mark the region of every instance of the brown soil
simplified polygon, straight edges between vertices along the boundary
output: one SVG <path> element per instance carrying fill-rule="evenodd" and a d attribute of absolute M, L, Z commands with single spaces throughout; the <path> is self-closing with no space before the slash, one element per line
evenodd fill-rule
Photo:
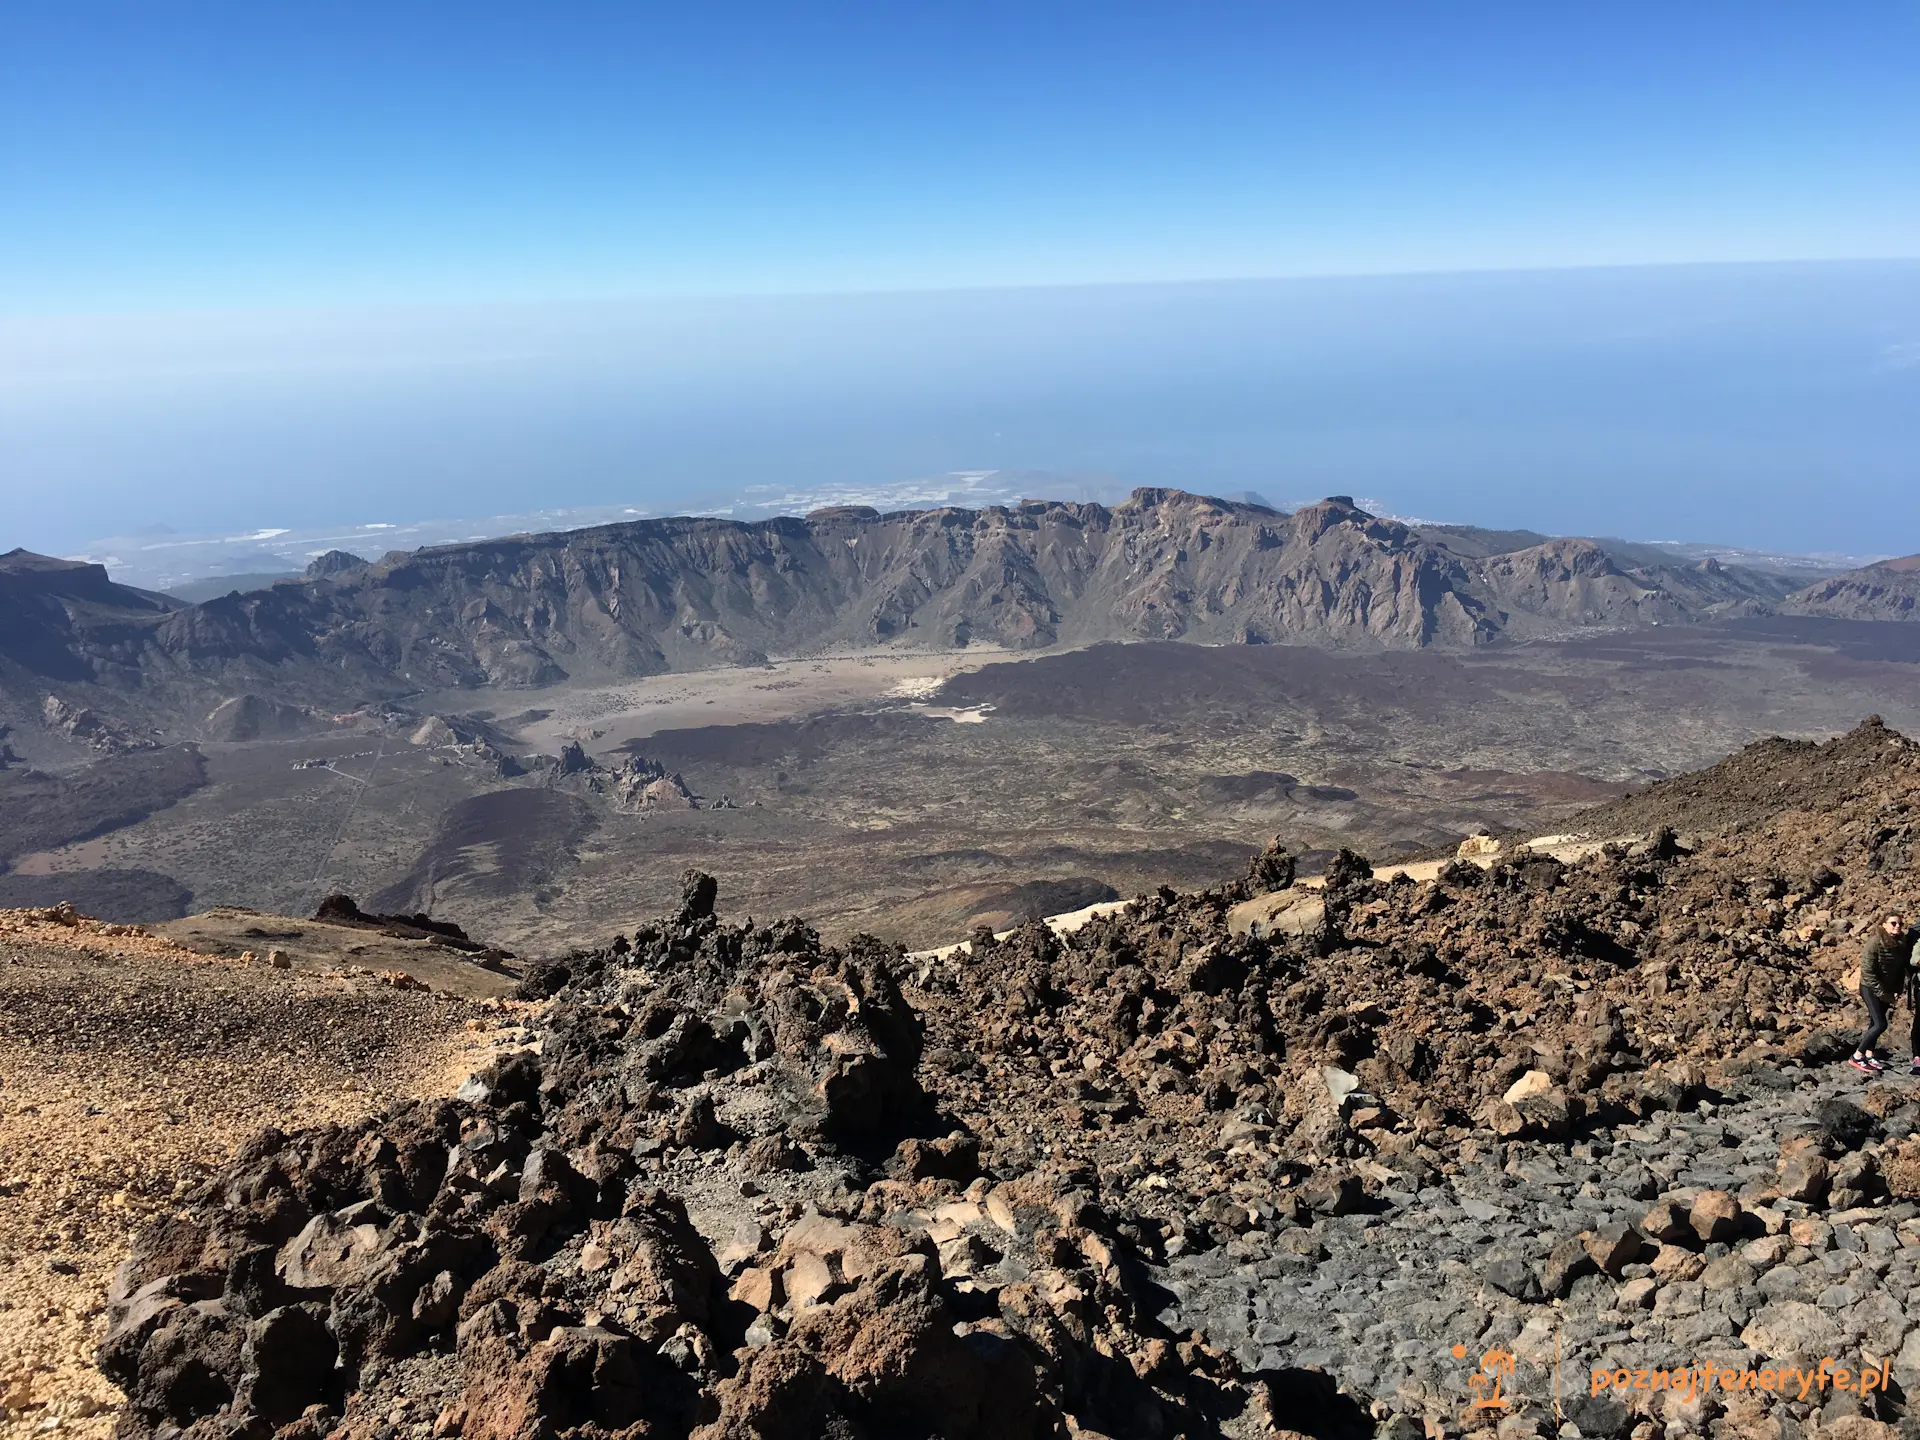
<path fill-rule="evenodd" d="M 120 1397 L 92 1366 L 102 1331 L 106 1283 L 138 1227 L 165 1213 L 261 1126 L 352 1120 L 399 1098 L 448 1094 L 495 1045 L 515 1039 L 523 1005 L 394 985 L 402 965 L 435 973 L 449 963 L 430 954 L 382 956 L 390 977 L 310 966 L 288 971 L 253 963 L 203 952 L 139 927 L 107 925 L 52 910 L 0 912 L 0 1370 L 0 1435 L 39 1433 L 50 1417 L 62 1417 L 63 1433 L 105 1435 Z M 293 922 L 253 915 L 247 923 L 289 930 Z M 512 982 L 488 976 L 496 995 Z M 225 929 L 217 917 L 199 929 Z"/>

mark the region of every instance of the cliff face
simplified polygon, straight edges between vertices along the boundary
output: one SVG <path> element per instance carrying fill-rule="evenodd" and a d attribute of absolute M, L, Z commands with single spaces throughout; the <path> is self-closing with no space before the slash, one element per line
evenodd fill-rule
<path fill-rule="evenodd" d="M 123 607 L 112 635 L 74 630 L 52 656 L 68 677 L 144 683 L 166 676 L 290 683 L 304 689 L 524 686 L 756 661 L 768 654 L 836 643 L 992 644 L 1019 647 L 1134 639 L 1463 647 L 1578 625 L 1700 618 L 1746 600 L 1765 583 L 1733 572 L 1625 571 L 1593 542 L 1560 540 L 1493 557 L 1463 556 L 1336 497 L 1290 515 L 1169 490 L 1140 490 L 1119 507 L 1043 502 L 977 511 L 950 509 L 886 514 L 854 506 L 750 524 L 703 518 L 668 519 L 430 549 L 180 609 Z"/>
<path fill-rule="evenodd" d="M 13 668 L 54 680 L 93 680 L 121 652 L 137 648 L 152 623 L 177 605 L 170 598 L 113 583 L 101 565 L 65 561 L 17 549 L 0 556 L 0 675 Z"/>
<path fill-rule="evenodd" d="M 1824 580 L 1793 595 L 1784 607 L 1794 613 L 1845 619 L 1909 621 L 1920 619 L 1920 556 L 1910 556 L 1873 565 Z"/>

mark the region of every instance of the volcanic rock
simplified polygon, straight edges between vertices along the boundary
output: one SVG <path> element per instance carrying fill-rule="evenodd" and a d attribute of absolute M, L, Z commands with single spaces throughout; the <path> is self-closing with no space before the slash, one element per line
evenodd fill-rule
<path fill-rule="evenodd" d="M 1738 1235 L 1742 1208 L 1734 1197 L 1724 1191 L 1706 1190 L 1697 1196 L 1689 1210 L 1689 1224 L 1701 1243 L 1729 1241 Z"/>
<path fill-rule="evenodd" d="M 1631 1227 L 1619 1221 L 1599 1228 L 1586 1242 L 1586 1250 L 1596 1267 L 1611 1277 L 1618 1278 L 1626 1267 L 1639 1259 L 1643 1246 L 1642 1237 Z"/>
<path fill-rule="evenodd" d="M 614 943 L 533 966 L 525 996 L 543 1001 L 537 1047 L 490 1065 L 456 1098 L 339 1130 L 266 1137 L 140 1241 L 116 1295 L 103 1359 L 131 1396 L 129 1429 L 253 1426 L 307 1395 L 317 1371 L 270 1376 L 250 1326 L 290 1308 L 323 1318 L 339 1357 L 319 1400 L 327 1427 L 371 1435 L 399 1398 L 433 1399 L 475 1434 L 566 1427 L 583 1440 L 642 1425 L 661 1435 L 1106 1434 L 1119 1438 L 1446 1426 L 1466 1383 L 1437 1342 L 1504 1346 L 1537 1369 L 1557 1335 L 1573 1374 L 1740 1347 L 1761 1356 L 1900 1352 L 1920 1264 L 1920 1221 L 1904 1202 L 1920 1114 L 1895 1076 L 1876 1083 L 1821 1060 L 1818 1039 L 1856 1020 L 1842 985 L 1854 946 L 1805 937 L 1791 880 L 1824 863 L 1847 878 L 1816 901 L 1849 927 L 1894 902 L 1920 760 L 1881 726 L 1820 746 L 1771 742 L 1620 804 L 1643 837 L 1672 825 L 1688 844 L 1612 844 L 1567 864 L 1519 851 L 1424 882 L 1375 883 L 1359 857 L 1335 861 L 1323 904 L 1335 923 L 1308 936 L 1236 930 L 1244 879 L 1199 894 L 1149 893 L 1065 936 L 1037 923 L 968 950 L 910 958 L 869 938 L 829 947 L 803 923 L 726 924 L 707 876 L 692 873 L 680 909 Z M 1563 1098 L 1566 1127 L 1531 1119 L 1504 1138 L 1484 1117 Z M 1579 1407 L 1581 1433 L 1625 1433 L 1635 1410 Z M 1508 1433 L 1561 1420 L 1525 1401 Z M 1800 1420 L 1762 1399 L 1754 1425 Z M 1826 1166 L 1829 1212 L 1808 1215 Z"/>
<path fill-rule="evenodd" d="M 48 729 L 65 738 L 109 755 L 160 748 L 158 742 L 148 737 L 135 735 L 126 728 L 93 709 L 73 705 L 53 695 L 47 695 L 42 706 L 42 721 Z"/>

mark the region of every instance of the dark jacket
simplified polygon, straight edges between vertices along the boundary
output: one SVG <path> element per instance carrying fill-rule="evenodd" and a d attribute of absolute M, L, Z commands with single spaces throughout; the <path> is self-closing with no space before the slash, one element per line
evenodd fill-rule
<path fill-rule="evenodd" d="M 1892 936 L 1877 925 L 1867 939 L 1863 953 L 1860 974 L 1861 989 L 1891 1005 L 1906 988 L 1912 968 L 1912 959 L 1917 933 L 1910 928 Z"/>

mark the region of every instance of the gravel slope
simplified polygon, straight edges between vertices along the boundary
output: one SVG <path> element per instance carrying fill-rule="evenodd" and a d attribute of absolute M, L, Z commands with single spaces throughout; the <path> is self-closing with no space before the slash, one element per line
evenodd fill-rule
<path fill-rule="evenodd" d="M 285 971 L 197 952 L 137 927 L 103 925 L 60 911 L 0 911 L 0 1435 L 36 1433 L 52 1416 L 63 1419 L 62 1433 L 106 1434 L 120 1398 L 91 1365 L 102 1332 L 107 1278 L 126 1253 L 131 1232 L 168 1209 L 264 1125 L 352 1120 L 399 1098 L 448 1094 L 492 1048 L 518 1034 L 513 1005 L 396 987 L 369 972 Z"/>

